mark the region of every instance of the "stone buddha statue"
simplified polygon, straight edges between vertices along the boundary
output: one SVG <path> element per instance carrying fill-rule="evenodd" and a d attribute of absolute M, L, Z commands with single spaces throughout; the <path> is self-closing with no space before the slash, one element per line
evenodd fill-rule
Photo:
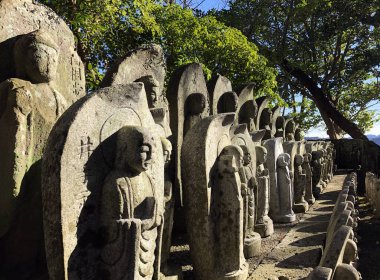
<path fill-rule="evenodd" d="M 7 231 L 17 210 L 18 198 L 23 180 L 26 173 L 34 163 L 41 159 L 43 150 L 50 131 L 55 122 L 68 105 L 65 98 L 57 91 L 55 81 L 57 77 L 57 71 L 59 55 L 59 48 L 50 36 L 43 29 L 20 36 L 14 44 L 13 54 L 15 77 L 0 83 L 0 130 L 2 134 L 0 138 L 0 157 L 1 161 L 0 176 L 1 180 L 0 185 L 0 237 Z"/>
<path fill-rule="evenodd" d="M 268 215 L 269 211 L 270 190 L 269 189 L 269 171 L 264 165 L 267 159 L 267 151 L 265 147 L 260 146 L 256 146 L 256 153 L 257 169 L 256 173 L 257 181 L 257 209 L 256 207 L 257 218 L 256 222 L 255 229 L 260 234 L 262 238 L 270 235 L 274 232 L 273 222 Z"/>
<path fill-rule="evenodd" d="M 154 139 L 149 131 L 142 127 L 126 126 L 119 130 L 117 134 L 117 152 L 114 169 L 108 175 L 102 188 L 101 211 L 101 222 L 104 245 L 101 252 L 102 279 L 152 279 L 154 271 L 155 250 L 157 235 L 157 227 L 161 224 L 162 214 L 157 211 L 158 203 L 153 181 L 148 172 L 155 159 L 155 150 Z"/>

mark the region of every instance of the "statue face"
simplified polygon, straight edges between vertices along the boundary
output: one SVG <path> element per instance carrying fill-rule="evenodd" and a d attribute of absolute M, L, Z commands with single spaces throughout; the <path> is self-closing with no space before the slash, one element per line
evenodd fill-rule
<path fill-rule="evenodd" d="M 25 60 L 25 67 L 26 73 L 32 82 L 39 83 L 49 82 L 55 79 L 58 65 L 58 61 L 59 55 L 57 51 L 53 48 L 41 43 L 36 42 L 28 47 Z"/>
<path fill-rule="evenodd" d="M 129 166 L 133 168 L 135 171 L 144 172 L 142 171 L 147 171 L 152 162 L 152 146 L 148 143 L 143 143 L 140 147 L 135 153 L 134 158 L 132 159 L 128 162 Z"/>
<path fill-rule="evenodd" d="M 244 165 L 247 165 L 251 163 L 251 155 L 248 150 L 246 151 L 244 151 L 244 155 L 243 159 Z"/>

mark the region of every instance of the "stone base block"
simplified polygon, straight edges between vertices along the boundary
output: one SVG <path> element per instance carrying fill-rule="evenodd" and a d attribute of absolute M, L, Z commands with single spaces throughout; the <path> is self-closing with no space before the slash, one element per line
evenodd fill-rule
<path fill-rule="evenodd" d="M 271 217 L 274 222 L 277 223 L 292 223 L 296 221 L 296 216 L 293 212 L 292 214 L 282 215 L 278 215 Z"/>
<path fill-rule="evenodd" d="M 274 230 L 273 221 L 270 219 L 266 220 L 263 222 L 265 223 L 257 224 L 256 223 L 255 230 L 258 234 L 259 233 L 262 238 L 268 237 L 274 233 Z"/>
<path fill-rule="evenodd" d="M 261 237 L 259 233 L 253 232 L 252 232 L 245 238 L 244 243 L 244 254 L 245 258 L 249 258 L 260 255 L 261 250 Z"/>
<path fill-rule="evenodd" d="M 228 273 L 220 277 L 215 278 L 215 280 L 246 280 L 248 276 L 248 265 L 246 262 L 240 270 L 239 270 Z"/>
<path fill-rule="evenodd" d="M 311 205 L 315 203 L 315 198 L 313 197 L 309 199 L 307 199 L 308 204 Z"/>
<path fill-rule="evenodd" d="M 296 213 L 306 213 L 304 212 L 308 211 L 309 207 L 308 203 L 306 201 L 304 202 L 298 203 L 293 205 L 293 211 Z"/>

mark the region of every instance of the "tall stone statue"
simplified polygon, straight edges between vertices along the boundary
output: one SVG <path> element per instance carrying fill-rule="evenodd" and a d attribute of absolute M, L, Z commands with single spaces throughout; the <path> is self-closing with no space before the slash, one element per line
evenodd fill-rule
<path fill-rule="evenodd" d="M 237 94 L 233 91 L 231 81 L 227 78 L 219 74 L 213 76 L 207 84 L 208 89 L 210 96 L 210 114 L 212 115 L 231 112 L 236 112 L 238 104 L 238 98 Z"/>
<path fill-rule="evenodd" d="M 266 132 L 264 137 L 263 140 L 269 139 L 275 136 L 272 133 L 271 123 L 272 119 L 272 112 L 269 108 L 265 108 L 262 112 L 261 114 L 260 123 L 260 129 L 265 129 Z"/>
<path fill-rule="evenodd" d="M 85 86 L 84 67 L 75 49 L 74 36 L 66 24 L 51 9 L 29 0 L 20 0 L 16 1 L 1 1 L 0 8 L 0 117 L 0 162 L 0 259 L 4 260 L 0 266 L 1 271 L 3 267 L 11 273 L 7 277 L 18 280 L 19 274 L 28 275 L 45 270 L 44 253 L 40 178 L 41 170 L 41 159 L 48 135 L 55 122 L 68 107 L 79 98 L 85 95 Z"/>
<path fill-rule="evenodd" d="M 293 208 L 294 212 L 299 213 L 305 213 L 308 209 L 309 208 L 308 203 L 305 199 L 306 176 L 303 169 L 302 170 L 302 165 L 304 161 L 303 156 L 296 154 L 294 158 L 294 204 Z"/>
<path fill-rule="evenodd" d="M 303 157 L 304 157 L 304 162 L 303 160 L 302 167 L 303 171 L 306 175 L 305 195 L 305 199 L 309 204 L 313 204 L 315 201 L 315 199 L 313 195 L 312 174 L 312 172 L 310 164 L 312 157 L 313 156 L 309 153 L 305 153 Z"/>
<path fill-rule="evenodd" d="M 291 185 L 291 181 L 290 174 L 289 170 L 290 158 L 289 154 L 283 153 L 285 154 L 280 154 L 277 160 L 277 173 L 279 188 L 280 213 L 285 216 L 289 218 L 288 222 L 292 222 L 296 219 L 294 213 L 292 209 L 293 201 L 293 191 Z"/>
<path fill-rule="evenodd" d="M 163 229 L 161 225 L 164 214 L 165 166 L 162 136 L 162 131 L 155 122 L 149 110 L 147 98 L 143 83 L 133 83 L 103 88 L 79 100 L 64 113 L 55 126 L 49 137 L 42 164 L 42 187 L 44 230 L 49 278 L 55 279 L 151 279 L 153 274 L 159 275 L 158 264 L 153 263 L 156 258 L 154 251 L 162 239 Z"/>
<path fill-rule="evenodd" d="M 241 171 L 243 166 L 244 154 L 240 146 L 231 144 L 230 128 L 235 119 L 235 114 L 220 114 L 208 117 L 199 122 L 189 131 L 185 137 L 182 149 L 182 168 L 186 222 L 191 254 L 196 278 L 202 280 L 209 280 L 232 279 L 243 280 L 247 278 L 248 272 L 248 267 L 244 257 L 244 206 L 242 192 L 242 184 Z"/>
<path fill-rule="evenodd" d="M 296 217 L 292 209 L 293 201 L 293 192 L 289 169 L 290 159 L 290 155 L 284 153 L 282 138 L 278 137 L 279 138 L 273 138 L 263 141 L 263 146 L 267 149 L 268 155 L 268 159 L 265 166 L 269 169 L 270 187 L 270 208 L 269 215 L 274 222 L 281 223 L 287 223 L 294 222 Z"/>
<path fill-rule="evenodd" d="M 102 187 L 101 208 L 101 226 L 104 236 L 104 243 L 101 253 L 102 279 L 152 279 L 154 270 L 155 248 L 157 233 L 157 226 L 161 224 L 162 217 L 158 210 L 158 201 L 159 197 L 156 193 L 152 179 L 146 171 L 150 168 L 156 154 L 154 137 L 148 130 L 141 127 L 127 126 L 120 129 L 117 133 L 117 145 L 114 169 L 108 174 Z"/>
<path fill-rule="evenodd" d="M 257 104 L 253 97 L 254 93 L 255 85 L 253 84 L 249 84 L 242 89 L 238 97 L 238 107 L 236 113 L 236 119 L 235 124 L 246 124 L 249 133 L 256 131 L 257 129 L 255 122 L 257 116 L 258 108 Z"/>
<path fill-rule="evenodd" d="M 318 198 L 322 191 L 324 187 L 324 182 L 322 182 L 322 168 L 321 159 L 322 155 L 321 151 L 313 151 L 312 154 L 312 160 L 311 164 L 312 170 L 313 193 L 314 197 Z"/>
<path fill-rule="evenodd" d="M 246 258 L 250 258 L 259 254 L 261 249 L 261 239 L 259 235 L 255 230 L 255 224 L 257 216 L 256 210 L 257 208 L 257 184 L 256 179 L 253 172 L 251 164 L 251 154 L 247 146 L 244 145 L 240 146 L 243 153 L 243 159 L 241 168 L 239 172 L 242 184 L 241 186 L 242 190 L 242 194 L 244 201 L 244 254 Z"/>
<path fill-rule="evenodd" d="M 266 237 L 270 235 L 274 232 L 273 222 L 268 215 L 269 211 L 270 192 L 269 189 L 269 171 L 264 165 L 267 160 L 267 152 L 266 148 L 261 146 L 257 146 L 256 148 L 257 172 L 256 170 L 257 182 L 257 219 L 255 229 L 262 237 Z"/>
<path fill-rule="evenodd" d="M 276 130 L 275 137 L 281 137 L 285 139 L 285 118 L 282 116 L 278 116 L 275 123 Z"/>

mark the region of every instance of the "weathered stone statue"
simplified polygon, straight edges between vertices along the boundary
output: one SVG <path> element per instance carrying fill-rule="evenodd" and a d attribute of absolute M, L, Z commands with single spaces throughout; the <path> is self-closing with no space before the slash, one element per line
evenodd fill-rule
<path fill-rule="evenodd" d="M 268 155 L 268 159 L 265 166 L 269 169 L 270 187 L 270 208 L 269 215 L 275 223 L 285 223 L 294 222 L 296 217 L 292 209 L 293 199 L 293 193 L 289 170 L 290 158 L 289 154 L 284 154 L 282 138 L 273 138 L 263 141 L 263 146 L 267 149 Z"/>
<path fill-rule="evenodd" d="M 235 114 L 220 114 L 204 118 L 192 128 L 185 137 L 182 149 L 182 169 L 187 232 L 189 237 L 190 249 L 196 278 L 201 280 L 238 279 L 246 279 L 248 274 L 248 267 L 244 257 L 243 249 L 244 245 L 244 206 L 242 192 L 242 181 L 239 173 L 243 166 L 243 151 L 239 146 L 231 144 L 230 128 L 235 119 Z"/>
<path fill-rule="evenodd" d="M 313 177 L 312 175 L 313 191 L 313 193 L 314 197 L 318 198 L 321 193 L 323 189 L 324 184 L 321 179 L 322 172 L 321 155 L 321 151 L 313 151 L 312 154 L 312 160 L 311 164 Z"/>
<path fill-rule="evenodd" d="M 257 118 L 258 107 L 254 99 L 253 98 L 253 91 L 255 87 L 254 83 L 249 85 L 245 86 L 241 91 L 238 98 L 238 107 L 236 113 L 236 124 L 246 124 L 249 133 L 253 132 L 257 129 L 255 124 L 256 116 Z"/>
<path fill-rule="evenodd" d="M 275 136 L 272 133 L 271 123 L 272 119 L 272 112 L 269 108 L 265 108 L 262 112 L 261 114 L 260 123 L 260 129 L 265 129 L 266 132 L 264 137 L 263 140 L 269 139 Z"/>
<path fill-rule="evenodd" d="M 242 165 L 239 171 L 241 182 L 242 194 L 244 202 L 244 254 L 246 258 L 249 258 L 259 254 L 261 247 L 261 239 L 259 235 L 255 230 L 255 225 L 257 214 L 256 215 L 257 201 L 257 185 L 256 180 L 254 176 L 251 164 L 251 154 L 247 146 L 243 145 L 241 147 L 243 154 L 243 158 Z"/>
<path fill-rule="evenodd" d="M 269 171 L 264 165 L 267 160 L 267 149 L 261 146 L 257 146 L 256 149 L 257 170 L 256 174 L 257 178 L 257 219 L 255 229 L 262 237 L 266 237 L 270 235 L 274 232 L 273 222 L 268 215 L 269 211 L 270 192 L 269 189 Z"/>
<path fill-rule="evenodd" d="M 306 176 L 302 168 L 303 161 L 303 156 L 296 154 L 294 158 L 294 204 L 293 208 L 294 212 L 299 213 L 305 213 L 308 209 L 309 208 L 308 203 L 305 199 Z"/>
<path fill-rule="evenodd" d="M 315 199 L 313 195 L 312 174 L 310 163 L 312 156 L 310 153 L 305 153 L 303 157 L 304 157 L 304 162 L 303 160 L 302 167 L 303 171 L 306 175 L 305 194 L 305 199 L 309 204 L 313 204 L 315 201 Z"/>
<path fill-rule="evenodd" d="M 10 279 L 19 279 L 21 274 L 28 277 L 37 271 L 45 271 L 42 217 L 40 174 L 42 154 L 50 131 L 56 121 L 66 108 L 79 98 L 85 95 L 85 82 L 83 65 L 75 50 L 74 36 L 66 24 L 50 9 L 31 0 L 1 1 L 0 8 L 0 126 L 0 179 L 0 257 L 3 261 L 0 267 L 3 276 Z M 3 265 L 11 274 L 4 275 Z"/>
<path fill-rule="evenodd" d="M 291 185 L 291 180 L 289 170 L 290 158 L 289 154 L 284 153 L 279 155 L 277 159 L 277 173 L 279 189 L 280 212 L 283 216 L 287 218 L 282 221 L 285 222 L 291 222 L 295 221 L 295 215 L 292 209 L 293 201 L 293 191 Z"/>
<path fill-rule="evenodd" d="M 295 129 L 296 129 L 294 120 L 292 119 L 288 119 L 285 123 L 285 137 L 286 141 L 294 141 L 295 139 Z"/>
<path fill-rule="evenodd" d="M 275 127 L 276 125 L 276 130 L 275 137 L 281 137 L 285 139 L 285 118 L 282 116 L 278 116 L 276 120 Z"/>
<path fill-rule="evenodd" d="M 79 100 L 64 113 L 51 132 L 44 154 L 42 166 L 42 192 L 44 211 L 44 229 L 49 277 L 53 279 L 121 279 L 120 275 L 124 275 L 122 279 L 142 279 L 143 275 L 149 280 L 153 274 L 159 275 L 159 267 L 152 264 L 155 259 L 154 249 L 162 238 L 162 229 L 161 224 L 164 213 L 164 192 L 165 180 L 162 132 L 155 122 L 150 112 L 143 83 L 132 83 L 104 88 Z"/>
<path fill-rule="evenodd" d="M 207 84 L 208 89 L 210 96 L 210 114 L 213 115 L 223 113 L 236 112 L 238 104 L 238 98 L 237 94 L 233 91 L 231 81 L 227 78 L 221 75 L 217 74 L 211 78 L 211 79 Z"/>
<path fill-rule="evenodd" d="M 102 188 L 101 207 L 101 225 L 104 235 L 104 244 L 101 253 L 102 279 L 152 279 L 154 268 L 155 252 L 157 233 L 157 226 L 161 224 L 162 217 L 158 210 L 158 198 L 151 176 L 146 172 L 155 160 L 155 142 L 152 134 L 145 128 L 133 126 L 127 126 L 120 129 L 117 133 L 117 146 L 114 170 L 109 173 Z"/>
<path fill-rule="evenodd" d="M 209 115 L 209 103 L 206 83 L 201 64 L 192 63 L 184 66 L 177 70 L 170 79 L 167 95 L 170 107 L 170 126 L 173 133 L 172 141 L 173 147 L 173 157 L 172 161 L 174 172 L 174 185 L 173 192 L 176 200 L 176 204 L 179 208 L 176 212 L 176 221 L 179 228 L 184 229 L 184 215 L 181 210 L 183 203 L 182 179 L 181 166 L 182 161 L 181 156 L 182 145 L 184 137 L 197 122 Z"/>
<path fill-rule="evenodd" d="M 295 131 L 294 135 L 295 141 L 301 141 L 303 140 L 303 136 L 302 132 L 300 128 L 296 128 Z"/>

